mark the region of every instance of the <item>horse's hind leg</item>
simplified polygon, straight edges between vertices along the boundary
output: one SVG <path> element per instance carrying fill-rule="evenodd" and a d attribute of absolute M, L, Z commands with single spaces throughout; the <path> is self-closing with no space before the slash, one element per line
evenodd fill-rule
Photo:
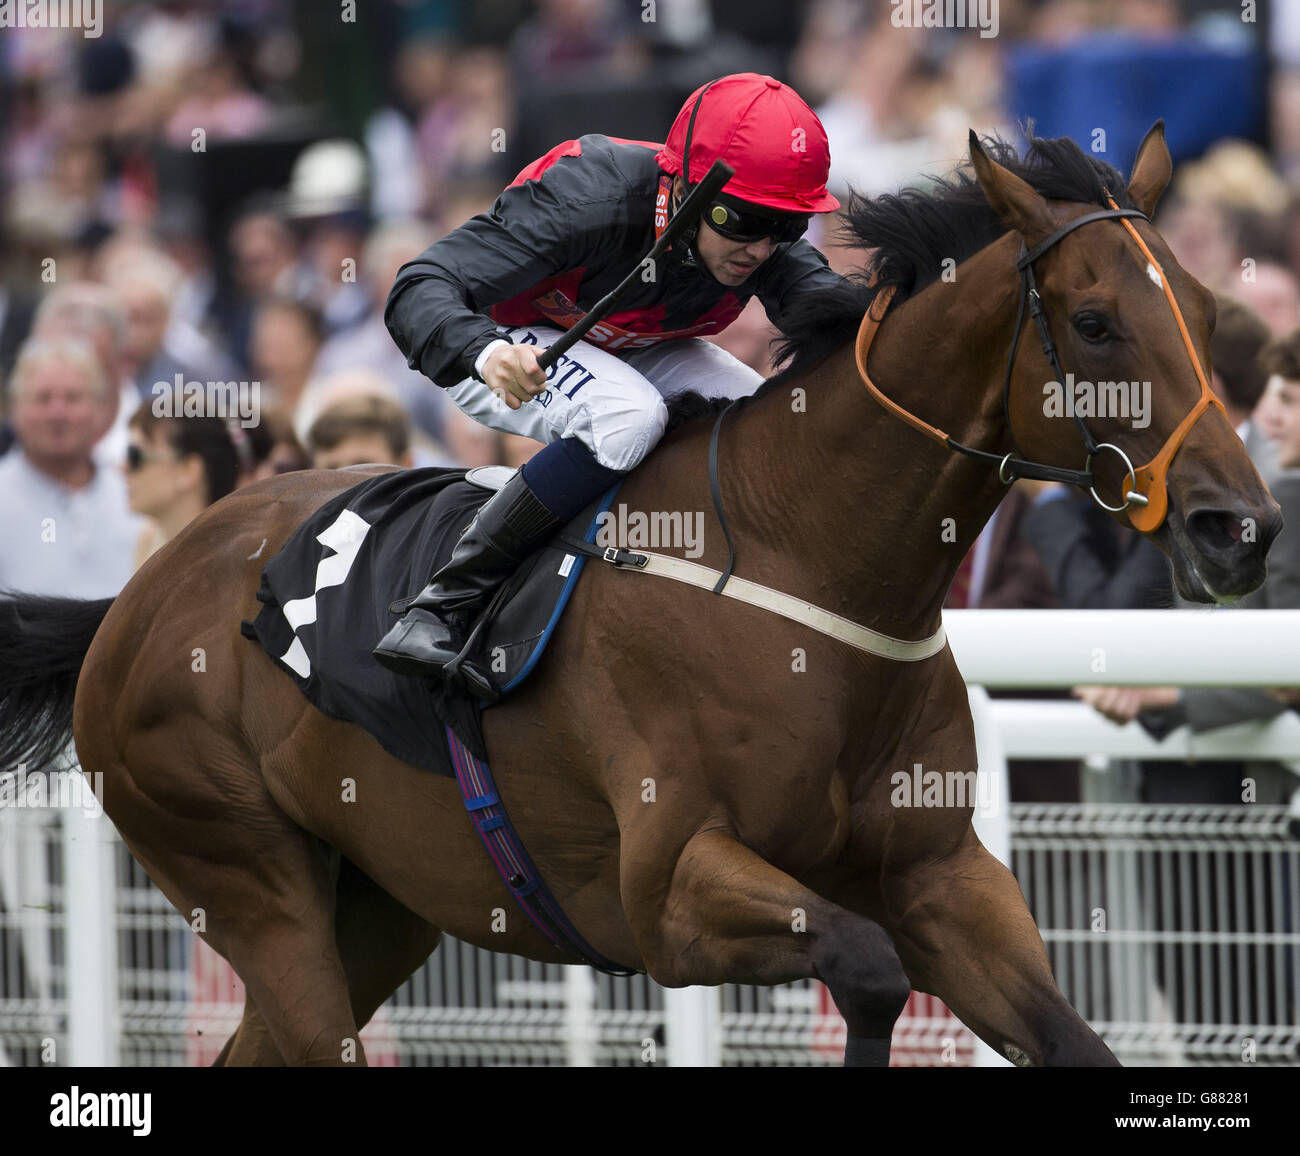
<path fill-rule="evenodd" d="M 172 722 L 134 736 L 127 756 L 104 774 L 105 806 L 129 847 L 165 895 L 188 920 L 201 909 L 205 940 L 230 962 L 244 982 L 281 1057 L 291 1065 L 364 1063 L 335 932 L 336 854 L 290 819 L 274 800 L 247 751 L 224 730 L 179 713 Z"/>
<path fill-rule="evenodd" d="M 239 1025 L 211 1066 L 239 1066 L 268 1067 L 283 1066 L 284 1062 L 264 1020 L 251 997 L 246 995 L 243 1014 Z"/>
<path fill-rule="evenodd" d="M 336 898 L 336 942 L 347 978 L 353 1016 L 359 1028 L 363 1028 L 377 1010 L 436 948 L 442 932 L 407 909 L 346 859 L 340 861 Z M 247 997 L 242 1021 L 215 1061 L 214 1066 L 273 1066 L 284 1063 L 254 1000 Z"/>
<path fill-rule="evenodd" d="M 910 992 L 906 976 L 887 933 L 871 920 L 831 903 L 794 880 L 724 832 L 712 829 L 693 836 L 677 859 L 666 896 L 642 905 L 635 900 L 643 881 L 625 876 L 623 888 L 627 910 L 654 912 L 653 923 L 633 925 L 649 975 L 669 987 L 730 982 L 772 985 L 800 978 L 820 978 L 827 985 L 848 1026 L 845 1066 L 887 1066 L 892 1030 Z M 639 856 L 624 854 L 624 862 L 636 862 Z"/>
<path fill-rule="evenodd" d="M 233 891 L 226 891 L 208 905 L 208 941 L 227 958 L 245 983 L 246 991 L 262 1017 L 240 1025 L 245 1035 L 252 1035 L 259 1058 L 266 1053 L 261 1030 L 262 1025 L 283 1061 L 295 1066 L 365 1064 L 334 932 L 334 886 L 326 849 L 300 831 L 297 842 L 280 841 L 275 850 L 263 849 L 273 864 L 264 860 L 253 870 L 230 872 L 244 877 Z"/>
<path fill-rule="evenodd" d="M 295 1066 L 363 1064 L 364 1059 L 348 993 L 347 980 L 335 941 L 333 884 L 325 849 L 296 827 L 296 838 L 284 829 L 274 847 L 265 845 L 236 864 L 168 859 L 164 868 L 157 847 L 128 843 L 168 899 L 184 913 L 201 908 L 208 927 L 203 938 L 235 967 L 259 1016 L 251 1015 L 246 1002 L 245 1017 L 225 1058 L 225 1063 L 286 1062 Z M 202 869 L 193 873 L 177 869 L 191 862 Z M 264 1035 L 269 1035 L 277 1056 L 267 1047 Z"/>
<path fill-rule="evenodd" d="M 884 883 L 887 909 L 900 915 L 885 919 L 915 988 L 939 997 L 982 1039 L 1001 1054 L 1020 1065 L 1108 1066 L 1118 1063 L 1104 1043 L 1068 1003 L 1054 981 L 1045 949 L 1014 875 L 983 847 L 972 829 L 953 853 Z"/>
<path fill-rule="evenodd" d="M 347 977 L 353 1014 L 357 1024 L 363 1028 L 378 1009 L 436 949 L 442 932 L 396 900 L 345 858 L 341 865 L 338 890 L 336 926 L 338 948 Z"/>

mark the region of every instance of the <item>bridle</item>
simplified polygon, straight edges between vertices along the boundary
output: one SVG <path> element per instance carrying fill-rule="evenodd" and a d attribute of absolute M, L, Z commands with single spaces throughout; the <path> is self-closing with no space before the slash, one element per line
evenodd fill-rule
<path fill-rule="evenodd" d="M 1168 507 L 1166 477 L 1172 459 L 1197 420 L 1213 405 L 1226 414 L 1223 405 L 1213 393 L 1168 280 L 1153 254 L 1127 218 L 1150 219 L 1140 210 L 1119 208 L 1107 190 L 1103 190 L 1110 208 L 1081 215 L 1062 226 L 1029 250 L 1022 241 L 1017 267 L 1020 277 L 1018 313 L 1004 377 L 1003 404 L 1006 427 L 1012 438 L 1013 452 L 1002 455 L 967 447 L 904 409 L 881 393 L 867 374 L 867 352 L 896 289 L 892 285 L 882 289 L 863 319 L 856 343 L 857 368 L 869 391 L 885 408 L 920 432 L 955 451 L 997 465 L 1000 480 L 1008 485 L 1019 477 L 1060 482 L 1086 488 L 1101 508 L 1113 513 L 1125 512 L 1133 528 L 1147 534 L 1162 526 Z M 1033 263 L 1077 228 L 1098 220 L 1119 219 L 1155 272 L 1175 318 L 1201 387 L 1201 396 L 1149 463 L 1136 468 L 1124 450 L 1113 442 L 1098 443 L 1078 413 L 1073 414 L 1087 454 L 1084 470 L 1079 471 L 1023 460 L 1010 423 L 1010 380 L 1027 309 L 1038 332 L 1043 352 L 1059 382 L 1066 383 L 1033 273 Z M 1091 462 L 1103 449 L 1118 454 L 1127 471 L 1123 505 L 1107 505 L 1098 494 Z"/>

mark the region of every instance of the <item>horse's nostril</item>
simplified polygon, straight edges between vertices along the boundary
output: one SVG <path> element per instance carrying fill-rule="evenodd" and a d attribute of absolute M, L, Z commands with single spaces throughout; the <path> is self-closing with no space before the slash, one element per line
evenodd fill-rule
<path fill-rule="evenodd" d="M 1222 510 L 1198 510 L 1189 515 L 1186 525 L 1189 536 L 1204 550 L 1211 551 L 1221 550 L 1226 551 L 1240 545 L 1255 547 L 1266 540 L 1265 527 L 1259 527 L 1253 517 L 1242 517 L 1230 511 Z"/>

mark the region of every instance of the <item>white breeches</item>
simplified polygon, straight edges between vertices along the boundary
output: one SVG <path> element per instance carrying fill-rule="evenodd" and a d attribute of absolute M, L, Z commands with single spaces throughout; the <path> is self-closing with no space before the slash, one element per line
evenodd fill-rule
<path fill-rule="evenodd" d="M 483 383 L 469 377 L 446 391 L 461 410 L 490 428 L 547 443 L 563 438 L 577 438 L 591 450 L 599 465 L 624 472 L 638 465 L 663 436 L 668 417 L 665 399 L 690 389 L 705 396 L 734 398 L 752 394 L 763 378 L 725 350 L 701 338 L 669 340 L 617 356 L 581 340 L 547 373 L 548 389 L 513 411 Z M 552 326 L 531 325 L 500 329 L 515 343 L 548 347 L 564 332 Z"/>

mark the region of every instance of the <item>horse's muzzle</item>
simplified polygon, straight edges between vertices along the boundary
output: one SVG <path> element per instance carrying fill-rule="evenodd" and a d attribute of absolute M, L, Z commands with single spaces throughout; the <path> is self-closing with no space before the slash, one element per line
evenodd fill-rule
<path fill-rule="evenodd" d="M 1189 600 L 1207 602 L 1234 600 L 1252 592 L 1262 584 L 1267 574 L 1266 560 L 1269 548 L 1282 528 L 1282 514 L 1274 502 L 1270 507 L 1250 514 L 1202 506 L 1181 518 L 1171 518 L 1171 530 L 1178 549 L 1174 555 L 1174 578 L 1180 594 Z"/>

